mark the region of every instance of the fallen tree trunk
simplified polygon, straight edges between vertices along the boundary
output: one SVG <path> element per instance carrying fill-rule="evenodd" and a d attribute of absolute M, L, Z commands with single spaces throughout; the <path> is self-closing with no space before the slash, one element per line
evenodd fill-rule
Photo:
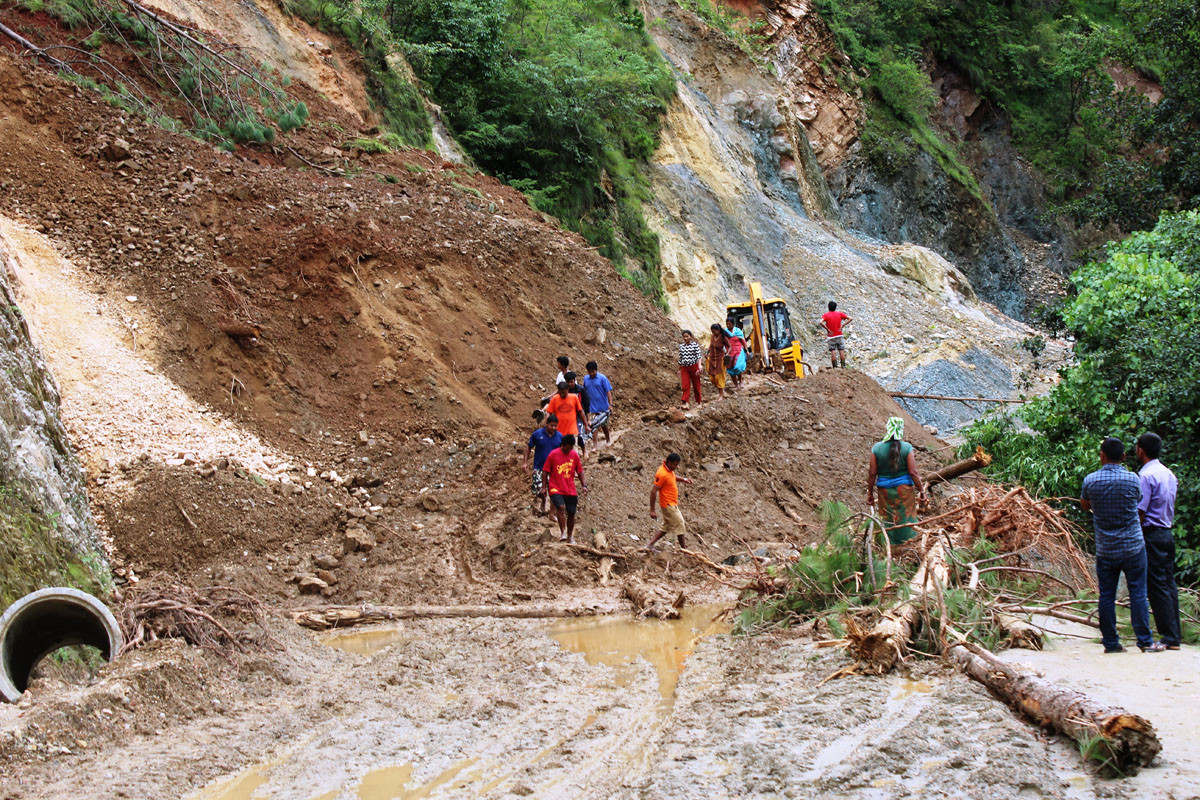
<path fill-rule="evenodd" d="M 660 619 L 676 619 L 680 617 L 680 610 L 685 602 L 685 596 L 682 591 L 675 597 L 673 601 L 666 598 L 653 587 L 636 578 L 630 578 L 624 586 L 624 594 L 633 604 L 636 615 L 640 617 L 652 617 Z"/>
<path fill-rule="evenodd" d="M 316 608 L 298 609 L 291 611 L 293 621 L 304 627 L 316 630 L 326 630 L 370 623 L 425 618 L 549 618 L 587 616 L 608 613 L 587 607 L 571 606 L 347 606 L 325 606 Z"/>
<path fill-rule="evenodd" d="M 991 462 L 991 456 L 978 445 L 975 452 L 971 458 L 954 463 L 922 477 L 922 481 L 927 488 L 942 482 L 946 482 L 978 469 L 988 466 Z"/>
<path fill-rule="evenodd" d="M 607 585 L 611 577 L 615 561 L 609 556 L 602 556 L 599 563 L 598 568 L 599 581 L 601 585 Z M 607 551 L 609 548 L 606 535 L 602 532 L 596 532 L 594 535 L 594 543 L 598 551 Z"/>
<path fill-rule="evenodd" d="M 910 582 L 910 598 L 884 612 L 880 620 L 868 632 L 851 625 L 847 625 L 851 650 L 864 671 L 876 674 L 884 674 L 891 671 L 897 662 L 902 660 L 910 642 L 919 629 L 923 607 L 929 598 L 939 594 L 935 587 L 946 586 L 948 579 L 944 543 L 939 539 L 928 551 L 917 573 Z"/>
<path fill-rule="evenodd" d="M 1041 651 L 1044 641 L 1042 631 L 1028 622 L 1012 614 L 1002 613 L 996 613 L 996 620 L 999 627 L 1006 635 L 1006 643 L 1008 647 Z"/>
<path fill-rule="evenodd" d="M 946 401 L 953 401 L 966 403 L 975 402 L 1008 403 L 1006 404 L 1022 404 L 1027 401 L 1020 399 L 976 397 L 945 396 L 939 395 L 922 394 L 903 392 L 890 392 L 889 395 L 894 398 L 915 399 Z"/>
<path fill-rule="evenodd" d="M 1080 743 L 1085 756 L 1105 763 L 1124 773 L 1135 772 L 1139 767 L 1149 765 L 1162 748 L 1151 722 L 1117 707 L 1104 706 L 1081 692 L 1065 688 L 1033 675 L 1024 673 L 977 645 L 964 642 L 947 646 L 945 655 L 969 676 L 985 685 L 1006 702 L 1041 725 L 1062 732 Z"/>

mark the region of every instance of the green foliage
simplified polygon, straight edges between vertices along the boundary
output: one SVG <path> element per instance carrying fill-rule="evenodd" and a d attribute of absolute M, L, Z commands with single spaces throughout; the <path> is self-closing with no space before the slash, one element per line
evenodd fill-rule
<path fill-rule="evenodd" d="M 1200 5 L 1191 0 L 1058 0 L 1048 3 L 1013 3 L 1006 0 L 959 0 L 953 4 L 925 0 L 818 0 L 817 7 L 856 66 L 868 72 L 867 84 L 885 106 L 907 126 L 924 99 L 910 67 L 925 52 L 956 67 L 983 96 L 1010 115 L 1014 136 L 1024 152 L 1049 178 L 1063 210 L 1081 222 L 1114 223 L 1127 230 L 1151 225 L 1161 212 L 1196 207 L 1200 193 Z M 1134 90 L 1117 91 L 1109 71 L 1115 67 L 1134 77 L 1150 77 L 1161 82 L 1164 99 L 1156 105 Z M 886 167 L 894 138 L 877 136 L 863 143 L 875 145 Z"/>
<path fill-rule="evenodd" d="M 652 297 L 661 301 L 659 242 L 647 226 L 642 208 L 650 193 L 641 165 L 657 147 L 659 125 L 675 83 L 671 71 L 647 37 L 643 18 L 632 0 L 394 0 L 390 3 L 374 0 L 368 4 L 388 23 L 430 97 L 440 105 L 450 129 L 479 166 L 528 194 L 532 204 L 582 234 Z"/>
<path fill-rule="evenodd" d="M 357 150 L 365 153 L 380 154 L 387 154 L 392 151 L 384 142 L 376 139 L 364 138 L 356 138 L 342 143 L 342 148 L 346 150 Z"/>
<path fill-rule="evenodd" d="M 57 518 L 39 511 L 12 487 L 0 483 L 0 610 L 27 593 L 51 585 L 66 585 L 102 595 L 111 589 L 111 580 L 98 556 L 77 554 L 55 531 Z"/>
<path fill-rule="evenodd" d="M 373 109 L 383 120 L 390 133 L 399 138 L 400 147 L 428 148 L 432 143 L 432 130 L 422 97 L 416 88 L 404 75 L 395 69 L 389 59 L 395 53 L 395 45 L 387 25 L 380 15 L 381 2 L 355 3 L 348 0 L 287 0 L 286 9 L 325 32 L 340 35 L 362 55 L 361 67 L 365 73 L 368 98 Z"/>
<path fill-rule="evenodd" d="M 817 7 L 853 63 L 867 76 L 863 84 L 869 89 L 867 122 L 863 132 L 863 147 L 870 162 L 885 176 L 894 176 L 908 164 L 916 146 L 928 153 L 943 171 L 979 201 L 985 202 L 977 181 L 956 147 L 937 131 L 929 119 L 938 96 L 925 72 L 917 62 L 925 49 L 949 38 L 941 26 L 945 20 L 969 15 L 969 9 L 943 5 L 927 0 L 818 0 Z M 839 72 L 839 83 L 846 84 L 858 80 L 851 72 Z"/>
<path fill-rule="evenodd" d="M 781 574 L 787 581 L 782 592 L 766 597 L 744 610 L 738 624 L 739 630 L 748 631 L 766 624 L 786 625 L 819 616 L 836 632 L 841 631 L 841 617 L 858 605 L 857 596 L 863 589 L 864 576 L 868 569 L 854 541 L 854 535 L 861 526 L 853 526 L 851 512 L 843 503 L 825 500 L 819 510 L 825 525 L 825 539 L 820 545 L 804 548 L 796 560 L 786 566 Z M 885 564 L 878 562 L 873 565 L 875 570 L 875 586 L 884 584 Z"/>
<path fill-rule="evenodd" d="M 1137 436 L 1146 431 L 1156 431 L 1164 439 L 1164 460 L 1179 476 L 1175 526 L 1176 539 L 1184 548 L 1179 564 L 1190 581 L 1200 576 L 1195 550 L 1200 544 L 1200 452 L 1194 447 L 1200 428 L 1200 395 L 1195 389 L 1200 363 L 1200 211 L 1164 215 L 1152 231 L 1138 233 L 1109 248 L 1107 260 L 1082 266 L 1072 277 L 1077 295 L 1063 308 L 1063 322 L 1076 339 L 1075 351 L 1080 363 L 1063 370 L 1059 384 L 1046 397 L 1033 400 L 1015 414 L 995 414 L 977 423 L 967 432 L 968 448 L 980 443 L 993 454 L 992 473 L 1047 496 L 1077 496 L 1082 477 L 1096 468 L 1099 443 L 1106 436 L 1122 437 L 1131 453 Z"/>
<path fill-rule="evenodd" d="M 1155 104 L 1132 90 L 1105 97 L 1095 105 L 1099 123 L 1122 145 L 1111 157 L 1095 161 L 1094 169 L 1079 182 L 1085 191 L 1063 206 L 1078 219 L 1117 224 L 1127 230 L 1151 225 L 1162 211 L 1196 207 L 1200 202 L 1200 8 L 1191 0 L 1120 0 L 1123 24 L 1112 36 L 1111 54 L 1122 62 L 1136 67 L 1138 77 L 1153 77 L 1161 84 L 1163 99 Z"/>

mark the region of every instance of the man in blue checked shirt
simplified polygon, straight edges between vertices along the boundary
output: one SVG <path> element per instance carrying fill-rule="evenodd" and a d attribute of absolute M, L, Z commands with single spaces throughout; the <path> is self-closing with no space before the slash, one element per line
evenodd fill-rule
<path fill-rule="evenodd" d="M 1138 510 L 1141 494 L 1140 478 L 1122 465 L 1126 449 L 1120 439 L 1109 437 L 1104 440 L 1100 449 L 1101 468 L 1089 474 L 1083 481 L 1081 496 L 1083 511 L 1092 513 L 1095 533 L 1097 579 L 1099 590 L 1099 618 L 1104 653 L 1117 653 L 1126 651 L 1120 642 L 1116 622 L 1115 602 L 1119 577 L 1123 571 L 1129 589 L 1131 620 L 1139 648 L 1144 652 L 1160 652 L 1165 649 L 1161 643 L 1155 643 L 1150 630 L 1147 591 L 1147 566 L 1145 545 Z"/>

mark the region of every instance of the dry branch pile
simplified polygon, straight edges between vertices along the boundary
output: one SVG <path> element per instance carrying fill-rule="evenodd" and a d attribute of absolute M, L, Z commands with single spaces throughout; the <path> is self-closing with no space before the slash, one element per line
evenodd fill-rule
<path fill-rule="evenodd" d="M 142 581 L 122 593 L 116 613 L 126 638 L 123 653 L 159 639 L 178 638 L 191 644 L 227 654 L 232 649 L 244 650 L 247 643 L 262 644 L 270 638 L 264 622 L 264 609 L 259 601 L 243 591 L 231 587 L 213 586 L 198 588 L 175 579 L 159 576 Z M 258 630 L 252 634 L 247 629 L 247 624 Z"/>

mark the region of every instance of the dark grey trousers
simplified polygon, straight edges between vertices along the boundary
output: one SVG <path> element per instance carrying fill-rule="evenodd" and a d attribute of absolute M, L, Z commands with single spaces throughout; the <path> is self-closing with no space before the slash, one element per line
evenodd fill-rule
<path fill-rule="evenodd" d="M 1146 545 L 1147 569 L 1147 595 L 1161 643 L 1169 646 L 1181 644 L 1181 627 L 1177 586 L 1175 580 L 1175 543 L 1171 529 L 1154 526 L 1143 526 L 1143 532 Z"/>

